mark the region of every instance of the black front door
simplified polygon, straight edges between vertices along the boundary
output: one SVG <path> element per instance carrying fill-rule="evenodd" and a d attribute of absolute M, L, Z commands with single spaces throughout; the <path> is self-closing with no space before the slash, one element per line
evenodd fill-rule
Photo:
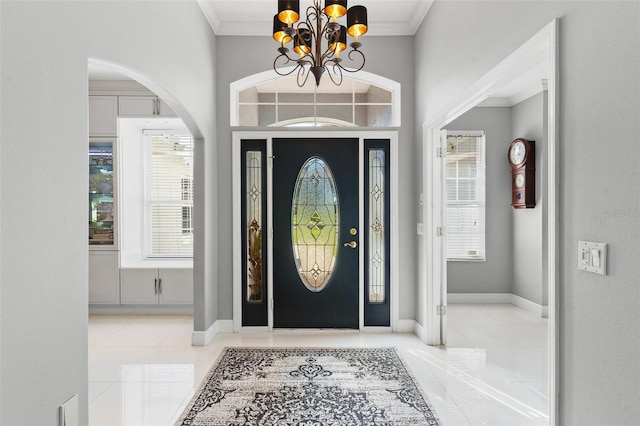
<path fill-rule="evenodd" d="M 359 213 L 359 173 L 358 160 L 359 146 L 358 139 L 343 138 L 337 139 L 324 138 L 308 139 L 284 138 L 273 140 L 273 267 L 274 328 L 359 328 L 359 256 L 360 244 L 358 227 Z"/>

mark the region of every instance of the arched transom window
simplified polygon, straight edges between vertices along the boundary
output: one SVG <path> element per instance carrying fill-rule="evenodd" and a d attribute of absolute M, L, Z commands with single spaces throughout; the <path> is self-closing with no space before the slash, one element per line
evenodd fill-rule
<path fill-rule="evenodd" d="M 344 77 L 343 83 L 339 86 L 334 85 L 329 78 L 322 79 L 320 86 L 316 86 L 314 79 L 309 79 L 304 87 L 298 87 L 295 76 L 280 77 L 271 70 L 239 80 L 231 84 L 231 126 L 313 126 L 318 127 L 337 126 L 384 127 L 400 127 L 400 84 L 389 79 L 365 72 L 359 72 L 356 78 Z"/>

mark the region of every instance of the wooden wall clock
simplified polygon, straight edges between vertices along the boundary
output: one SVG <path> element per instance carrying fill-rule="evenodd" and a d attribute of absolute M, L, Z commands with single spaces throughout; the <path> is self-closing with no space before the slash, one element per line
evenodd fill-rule
<path fill-rule="evenodd" d="M 516 138 L 510 145 L 508 153 L 508 159 L 511 166 L 512 178 L 512 201 L 511 205 L 515 208 L 535 208 L 535 141 L 531 141 L 521 138 Z"/>

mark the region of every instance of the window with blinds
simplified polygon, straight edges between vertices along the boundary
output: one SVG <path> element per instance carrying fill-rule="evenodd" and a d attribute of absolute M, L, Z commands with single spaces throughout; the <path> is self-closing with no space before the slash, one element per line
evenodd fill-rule
<path fill-rule="evenodd" d="M 143 132 L 144 144 L 144 178 L 145 258 L 187 258 L 193 256 L 193 140 L 190 134 L 179 134 L 168 131 L 155 131 L 147 130 Z"/>
<path fill-rule="evenodd" d="M 447 132 L 446 173 L 447 206 L 446 217 L 447 259 L 452 260 L 485 260 L 485 141 L 484 132 Z"/>

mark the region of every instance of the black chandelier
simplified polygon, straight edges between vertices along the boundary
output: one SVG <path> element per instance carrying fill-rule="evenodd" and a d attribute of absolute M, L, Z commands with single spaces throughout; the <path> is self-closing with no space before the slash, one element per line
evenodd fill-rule
<path fill-rule="evenodd" d="M 280 76 L 287 76 L 297 72 L 297 84 L 301 87 L 305 85 L 311 72 L 315 77 L 317 86 L 319 86 L 322 75 L 327 72 L 334 84 L 339 85 L 343 82 L 343 72 L 355 72 L 361 70 L 365 63 L 365 56 L 359 49 L 362 45 L 357 39 L 367 32 L 367 9 L 363 6 L 353 6 L 347 10 L 347 0 L 324 0 L 324 10 L 320 6 L 320 0 L 314 0 L 314 5 L 307 7 L 306 20 L 298 22 L 300 18 L 299 11 L 299 0 L 278 0 L 278 12 L 273 19 L 273 38 L 282 45 L 278 50 L 280 53 L 274 61 L 274 69 Z M 340 52 L 347 49 L 346 38 L 348 33 L 355 40 L 349 45 L 352 49 L 348 54 L 348 58 L 358 64 L 356 68 L 348 69 L 343 66 Z M 293 51 L 299 56 L 293 57 L 289 55 L 290 50 L 285 45 L 293 41 Z M 292 70 L 286 71 L 279 70 L 291 62 L 297 64 Z M 347 14 L 347 26 L 342 25 L 336 20 Z M 326 48 L 322 48 L 323 39 L 327 40 Z"/>

